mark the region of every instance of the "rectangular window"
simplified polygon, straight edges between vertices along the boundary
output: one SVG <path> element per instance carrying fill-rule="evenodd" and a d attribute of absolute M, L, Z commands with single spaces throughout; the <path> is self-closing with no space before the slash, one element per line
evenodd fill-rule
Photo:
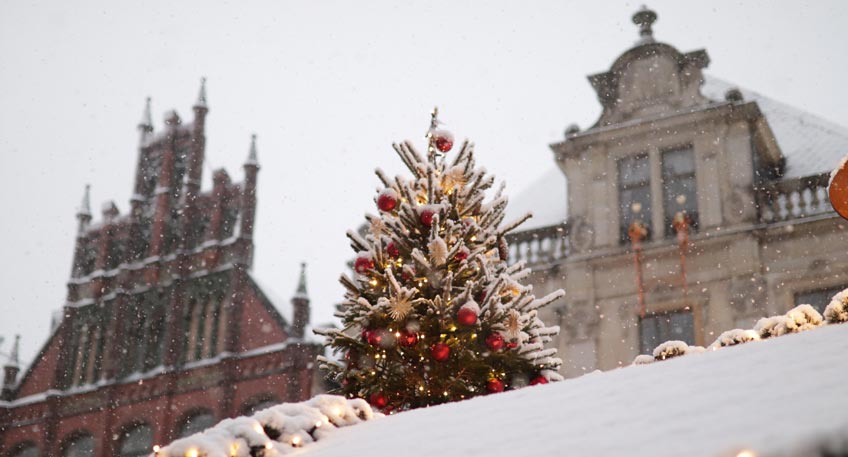
<path fill-rule="evenodd" d="M 664 221 L 667 235 L 671 237 L 676 235 L 673 225 L 674 216 L 679 212 L 683 212 L 689 217 L 691 230 L 697 229 L 699 221 L 697 203 L 694 153 L 692 147 L 686 147 L 663 151 L 662 157 L 663 200 L 664 208 Z"/>
<path fill-rule="evenodd" d="M 650 172 L 649 156 L 644 154 L 630 157 L 618 160 L 619 197 L 620 231 L 620 238 L 623 243 L 629 242 L 628 229 L 634 221 L 641 221 L 648 229 L 648 239 L 651 235 L 651 213 Z"/>
<path fill-rule="evenodd" d="M 802 304 L 808 304 L 815 308 L 819 313 L 823 313 L 825 308 L 829 303 L 834 295 L 843 290 L 848 286 L 839 286 L 829 288 L 812 290 L 795 293 L 795 306 Z"/>
<path fill-rule="evenodd" d="M 694 325 L 694 317 L 691 311 L 681 311 L 647 316 L 640 320 L 640 353 L 645 354 L 651 354 L 655 347 L 662 343 L 672 340 L 676 340 L 683 341 L 690 345 L 695 344 Z"/>

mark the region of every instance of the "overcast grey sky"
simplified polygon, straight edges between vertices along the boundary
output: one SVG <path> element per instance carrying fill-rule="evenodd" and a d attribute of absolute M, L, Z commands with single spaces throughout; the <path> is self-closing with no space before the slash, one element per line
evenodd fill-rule
<path fill-rule="evenodd" d="M 477 143 L 478 161 L 507 183 L 510 194 L 516 194 L 554 165 L 547 144 L 560 139 L 565 126 L 574 121 L 584 128 L 595 120 L 600 110 L 585 76 L 603 71 L 638 38 L 630 17 L 642 2 L 498 1 L 463 2 L 434 0 L 425 2 L 372 1 L 116 2 L 5 1 L 0 7 L 0 167 L 3 255 L 0 273 L 0 334 L 8 338 L 22 332 L 22 355 L 27 364 L 48 336 L 50 313 L 62 306 L 74 243 L 75 214 L 85 183 L 91 183 L 96 221 L 101 203 L 112 198 L 126 213 L 136 158 L 137 125 L 146 95 L 152 96 L 156 129 L 161 130 L 163 112 L 173 108 L 189 120 L 201 76 L 208 77 L 208 101 L 206 189 L 212 169 L 224 167 L 239 181 L 251 134 L 257 132 L 260 165 L 254 273 L 280 297 L 293 295 L 299 262 L 309 262 L 309 291 L 313 301 L 313 321 L 327 321 L 343 292 L 336 280 L 350 254 L 344 232 L 361 224 L 365 211 L 375 211 L 372 198 L 378 182 L 372 171 L 377 165 L 393 174 L 403 171 L 389 144 L 406 138 L 422 142 L 430 108 L 437 103 L 450 130 Z M 684 51 L 706 48 L 713 60 L 706 72 L 848 126 L 845 91 L 848 48 L 848 2 L 707 2 L 653 1 L 648 5 L 659 13 L 654 36 Z"/>

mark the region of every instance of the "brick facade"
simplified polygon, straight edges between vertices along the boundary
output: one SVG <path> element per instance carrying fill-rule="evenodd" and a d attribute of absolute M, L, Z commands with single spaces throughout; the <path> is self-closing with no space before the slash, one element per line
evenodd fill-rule
<path fill-rule="evenodd" d="M 254 137 L 244 169 L 244 182 L 234 184 L 225 170 L 214 171 L 212 191 L 201 192 L 200 186 L 205 148 L 206 93 L 202 86 L 191 124 L 184 125 L 175 111 L 166 114 L 164 132 L 154 134 L 148 105 L 139 128 L 141 136 L 134 189 L 129 214 L 121 216 L 113 202 L 104 204 L 101 222 L 93 224 L 87 192 L 77 215 L 78 232 L 64 315 L 30 367 L 18 380 L 15 364 L 9 364 L 0 405 L 0 455 L 32 456 L 87 455 L 134 455 L 133 444 L 149 453 L 155 444 L 173 441 L 195 411 L 203 411 L 211 421 L 239 415 L 270 402 L 297 401 L 310 397 L 313 386 L 313 362 L 321 346 L 302 339 L 310 310 L 303 275 L 295 299 L 293 324 L 287 323 L 251 276 L 258 165 Z"/>

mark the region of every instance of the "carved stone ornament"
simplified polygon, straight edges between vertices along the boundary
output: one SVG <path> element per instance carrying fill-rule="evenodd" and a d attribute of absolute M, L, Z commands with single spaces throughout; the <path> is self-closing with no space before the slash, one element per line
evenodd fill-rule
<path fill-rule="evenodd" d="M 581 253 L 587 251 L 594 244 L 594 229 L 582 216 L 574 219 L 569 225 L 571 225 L 568 235 L 570 239 L 571 245 L 575 252 Z"/>

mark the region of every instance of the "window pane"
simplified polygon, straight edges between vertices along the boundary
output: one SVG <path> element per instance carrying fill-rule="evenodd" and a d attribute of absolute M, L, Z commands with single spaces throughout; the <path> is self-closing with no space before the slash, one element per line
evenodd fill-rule
<path fill-rule="evenodd" d="M 214 417 L 211 413 L 205 412 L 201 412 L 193 415 L 186 419 L 181 426 L 178 434 L 180 438 L 188 436 L 202 431 L 213 426 L 216 422 Z"/>
<path fill-rule="evenodd" d="M 640 321 L 640 337 L 641 347 L 640 349 L 642 354 L 651 354 L 655 347 L 662 343 L 672 340 L 678 340 L 683 341 L 690 345 L 695 343 L 694 339 L 694 321 L 693 314 L 689 311 L 677 312 L 647 316 Z"/>
<path fill-rule="evenodd" d="M 648 228 L 648 238 L 650 238 L 651 230 L 651 198 L 649 185 L 646 185 L 623 190 L 620 191 L 620 196 L 621 240 L 625 242 L 629 241 L 628 230 L 632 222 L 639 220 Z"/>
<path fill-rule="evenodd" d="M 668 176 L 690 174 L 695 174 L 695 164 L 693 151 L 691 147 L 686 148 L 666 151 L 663 152 L 663 175 Z"/>
<path fill-rule="evenodd" d="M 630 157 L 620 159 L 618 163 L 619 173 L 619 180 L 621 187 L 628 187 L 632 185 L 636 185 L 648 183 L 650 179 L 650 169 L 648 156 L 644 155 Z"/>
<path fill-rule="evenodd" d="M 676 232 L 672 228 L 673 219 L 678 212 L 684 212 L 689 216 L 691 228 L 697 228 L 699 224 L 696 189 L 694 153 L 690 147 L 685 149 L 673 150 L 663 152 L 662 160 L 663 176 L 664 225 L 669 229 L 665 232 L 670 236 L 675 236 Z"/>
<path fill-rule="evenodd" d="M 94 441 L 92 435 L 83 435 L 74 438 L 64 444 L 62 453 L 63 457 L 92 457 L 94 454 Z"/>
<path fill-rule="evenodd" d="M 120 457 L 139 457 L 151 454 L 153 442 L 153 433 L 150 425 L 142 424 L 129 429 L 123 434 L 120 449 Z"/>
<path fill-rule="evenodd" d="M 39 449 L 34 445 L 26 445 L 19 448 L 10 455 L 12 457 L 39 457 L 40 455 Z"/>
<path fill-rule="evenodd" d="M 825 308 L 829 303 L 833 295 L 843 290 L 848 286 L 839 286 L 824 289 L 820 289 L 802 292 L 795 294 L 795 306 L 802 304 L 808 304 L 815 308 L 819 313 L 823 313 Z"/>

